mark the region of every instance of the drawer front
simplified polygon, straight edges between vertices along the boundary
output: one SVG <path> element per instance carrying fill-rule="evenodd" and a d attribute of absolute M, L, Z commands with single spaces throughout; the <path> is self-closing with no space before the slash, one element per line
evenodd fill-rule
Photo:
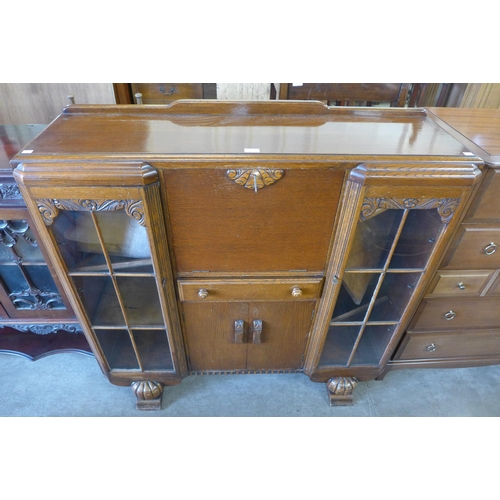
<path fill-rule="evenodd" d="M 138 83 L 133 85 L 134 93 L 138 92 L 142 94 L 143 104 L 160 104 L 180 99 L 203 99 L 203 88 L 201 83 Z"/>
<path fill-rule="evenodd" d="M 401 354 L 396 359 L 403 360 L 469 357 L 476 356 L 500 356 L 500 330 L 491 330 L 487 331 L 465 332 L 440 332 L 407 334 L 409 340 Z"/>
<path fill-rule="evenodd" d="M 317 279 L 291 279 L 271 280 L 267 279 L 257 280 L 205 280 L 201 279 L 195 280 L 178 280 L 179 299 L 184 302 L 189 301 L 203 302 L 274 301 L 290 300 L 295 301 L 314 300 L 320 297 L 322 278 Z"/>
<path fill-rule="evenodd" d="M 436 276 L 427 295 L 428 297 L 451 296 L 463 297 L 466 296 L 479 296 L 485 293 L 496 271 L 484 270 L 482 271 L 437 271 Z"/>
<path fill-rule="evenodd" d="M 456 269 L 472 268 L 483 269 L 495 269 L 500 268 L 500 251 L 498 247 L 500 246 L 500 227 L 480 227 L 463 225 L 457 238 L 458 242 L 449 261 L 445 260 L 446 264 L 443 268 Z"/>
<path fill-rule="evenodd" d="M 500 301 L 496 298 L 491 298 L 484 297 L 480 298 L 460 299 L 424 299 L 421 306 L 420 315 L 417 311 L 415 323 L 410 329 L 414 331 L 444 329 L 458 329 L 492 327 L 500 326 Z"/>

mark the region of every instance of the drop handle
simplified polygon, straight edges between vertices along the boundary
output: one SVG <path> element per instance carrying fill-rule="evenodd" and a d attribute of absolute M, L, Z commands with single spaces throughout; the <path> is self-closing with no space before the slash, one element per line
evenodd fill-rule
<path fill-rule="evenodd" d="M 198 295 L 200 299 L 206 299 L 208 297 L 209 293 L 207 289 L 203 288 L 202 288 L 198 291 Z"/>
<path fill-rule="evenodd" d="M 434 343 L 429 344 L 431 345 L 426 346 L 426 351 L 431 352 L 432 352 L 436 351 L 437 347 Z"/>
<path fill-rule="evenodd" d="M 261 344 L 262 340 L 262 329 L 263 325 L 262 320 L 253 320 L 252 323 L 252 340 L 253 344 Z"/>
<path fill-rule="evenodd" d="M 454 311 L 450 310 L 450 311 L 444 314 L 445 321 L 446 320 L 452 320 L 456 317 L 456 313 Z"/>
<path fill-rule="evenodd" d="M 460 290 L 464 290 L 466 288 L 464 284 L 461 282 L 459 283 L 457 284 L 459 285 L 457 285 Z"/>
<path fill-rule="evenodd" d="M 175 87 L 171 87 L 169 91 L 167 92 L 164 85 L 159 87 L 160 92 L 167 96 L 172 95 L 175 91 Z"/>
<path fill-rule="evenodd" d="M 297 286 L 294 286 L 292 290 L 292 296 L 295 298 L 299 298 L 303 293 L 301 288 Z"/>
<path fill-rule="evenodd" d="M 493 242 L 492 242 L 484 248 L 484 254 L 489 255 L 491 255 L 495 253 L 497 249 L 497 245 Z"/>
<path fill-rule="evenodd" d="M 234 342 L 237 344 L 243 344 L 244 340 L 245 326 L 245 322 L 242 320 L 236 320 L 234 323 Z"/>

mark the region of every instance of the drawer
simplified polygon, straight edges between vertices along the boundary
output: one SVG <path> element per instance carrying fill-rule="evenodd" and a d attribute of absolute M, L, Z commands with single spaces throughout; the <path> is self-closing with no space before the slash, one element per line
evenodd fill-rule
<path fill-rule="evenodd" d="M 443 268 L 446 269 L 469 269 L 473 268 L 482 269 L 495 269 L 500 268 L 500 251 L 498 248 L 500 245 L 500 227 L 469 225 L 463 224 L 450 250 L 450 254 L 445 258 Z"/>
<path fill-rule="evenodd" d="M 454 299 L 424 299 L 414 318 L 413 323 L 410 329 L 415 331 L 443 329 L 454 329 L 479 328 L 500 326 L 500 302 L 498 298 L 480 297 L 482 298 Z"/>
<path fill-rule="evenodd" d="M 134 94 L 138 92 L 142 94 L 143 104 L 161 104 L 180 99 L 203 99 L 203 83 L 136 83 L 131 86 Z"/>
<path fill-rule="evenodd" d="M 202 279 L 192 280 L 178 280 L 179 297 L 181 301 L 217 302 L 256 301 L 274 301 L 291 300 L 295 301 L 319 299 L 321 291 L 322 278 L 314 279 L 308 278 L 306 279 L 288 279 L 272 280 L 268 279 L 252 280 L 239 279 L 225 280 L 206 280 Z"/>
<path fill-rule="evenodd" d="M 436 275 L 427 294 L 428 297 L 451 296 L 463 297 L 466 296 L 478 296 L 483 295 L 487 292 L 493 277 L 497 272 L 489 270 L 473 271 L 445 271 L 439 270 Z"/>
<path fill-rule="evenodd" d="M 486 331 L 462 332 L 442 332 L 420 333 L 407 334 L 405 340 L 406 342 L 401 353 L 397 355 L 395 359 L 403 360 L 418 359 L 457 358 L 480 356 L 500 356 L 500 330 L 484 330 Z"/>

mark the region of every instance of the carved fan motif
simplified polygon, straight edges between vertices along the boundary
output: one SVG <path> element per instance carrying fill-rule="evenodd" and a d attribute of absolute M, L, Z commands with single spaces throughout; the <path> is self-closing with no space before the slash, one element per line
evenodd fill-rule
<path fill-rule="evenodd" d="M 243 169 L 227 170 L 227 177 L 237 184 L 249 189 L 253 189 L 256 191 L 265 187 L 273 184 L 283 177 L 284 171 L 280 169 L 253 168 L 255 169 Z"/>

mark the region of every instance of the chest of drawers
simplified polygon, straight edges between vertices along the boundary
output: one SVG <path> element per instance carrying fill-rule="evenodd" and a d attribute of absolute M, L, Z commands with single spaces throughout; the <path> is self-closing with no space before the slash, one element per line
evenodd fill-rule
<path fill-rule="evenodd" d="M 399 348 L 390 364 L 392 368 L 432 366 L 436 367 L 475 366 L 499 363 L 498 341 L 500 330 L 499 274 L 500 266 L 498 247 L 500 240 L 500 194 L 498 145 L 499 113 L 495 110 L 461 110 L 435 109 L 432 112 L 446 120 L 446 129 L 484 159 L 486 164 L 480 185 L 422 302 L 417 311 Z"/>
<path fill-rule="evenodd" d="M 113 384 L 132 386 L 140 408 L 158 408 L 164 386 L 176 384 L 190 374 L 303 373 L 314 381 L 326 383 L 330 404 L 350 404 L 356 382 L 380 377 L 396 363 L 395 354 L 411 335 L 427 334 L 434 320 L 426 305 L 439 301 L 455 314 L 454 273 L 463 270 L 459 278 L 471 300 L 495 300 L 496 266 L 446 266 L 444 256 L 460 247 L 452 241 L 462 228 L 490 223 L 464 218 L 482 178 L 483 160 L 459 140 L 434 115 L 419 109 L 330 108 L 318 102 L 232 102 L 178 101 L 168 106 L 70 106 L 29 147 L 29 153 L 17 155 L 12 164 L 15 176 L 54 267 L 103 372 Z M 496 312 L 485 316 L 480 330 L 497 324 Z M 438 331 L 461 333 L 447 324 Z M 497 245 L 489 232 L 485 245 Z"/>

